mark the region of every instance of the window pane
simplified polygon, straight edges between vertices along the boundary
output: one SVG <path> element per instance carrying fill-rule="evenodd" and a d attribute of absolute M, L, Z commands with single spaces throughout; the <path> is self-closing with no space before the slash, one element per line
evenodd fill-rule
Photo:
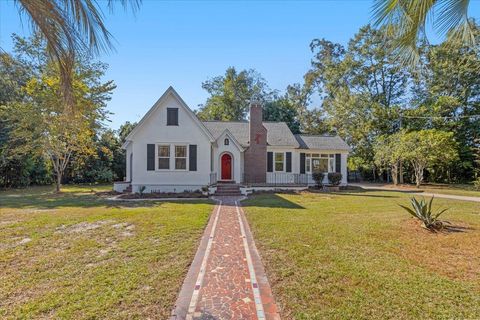
<path fill-rule="evenodd" d="M 328 159 L 316 159 L 312 160 L 312 166 L 313 172 L 328 172 Z"/>
<path fill-rule="evenodd" d="M 320 159 L 320 171 L 323 172 L 328 172 L 328 159 Z"/>
<path fill-rule="evenodd" d="M 283 162 L 276 162 L 275 165 L 275 171 L 283 171 Z"/>
<path fill-rule="evenodd" d="M 328 154 L 321 154 L 321 157 L 324 158 L 328 158 Z"/>
<path fill-rule="evenodd" d="M 159 146 L 158 149 L 158 153 L 159 157 L 169 157 L 170 155 L 170 150 L 169 146 Z"/>
<path fill-rule="evenodd" d="M 175 157 L 186 157 L 186 146 L 175 146 Z"/>
<path fill-rule="evenodd" d="M 319 157 L 319 154 L 312 154 L 312 157 L 317 158 Z"/>
<path fill-rule="evenodd" d="M 334 172 L 335 170 L 334 168 L 335 164 L 335 160 L 332 158 L 330 158 L 329 161 L 329 172 Z"/>
<path fill-rule="evenodd" d="M 283 161 L 284 157 L 284 153 L 275 153 L 275 161 Z"/>
<path fill-rule="evenodd" d="M 306 172 L 310 172 L 311 170 L 311 161 L 312 160 L 308 159 L 306 161 Z"/>
<path fill-rule="evenodd" d="M 159 158 L 159 169 L 169 169 L 169 160 L 171 159 L 167 158 Z"/>
<path fill-rule="evenodd" d="M 330 158 L 334 158 L 334 154 L 330 154 L 329 156 Z"/>
<path fill-rule="evenodd" d="M 175 161 L 175 169 L 186 169 L 186 159 L 184 158 L 176 158 Z"/>

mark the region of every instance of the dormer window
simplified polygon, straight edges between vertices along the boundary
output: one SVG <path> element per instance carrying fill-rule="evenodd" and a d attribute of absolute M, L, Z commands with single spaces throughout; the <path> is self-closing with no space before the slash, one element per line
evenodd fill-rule
<path fill-rule="evenodd" d="M 167 126 L 178 126 L 178 108 L 167 108 Z"/>
<path fill-rule="evenodd" d="M 229 145 L 229 140 L 230 139 L 226 138 L 224 140 L 224 145 Z"/>

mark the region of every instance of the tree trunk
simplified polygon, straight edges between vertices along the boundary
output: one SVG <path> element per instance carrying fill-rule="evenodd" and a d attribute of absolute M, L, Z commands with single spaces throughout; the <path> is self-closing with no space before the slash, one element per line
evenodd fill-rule
<path fill-rule="evenodd" d="M 61 184 L 62 174 L 59 172 L 57 172 L 56 188 L 56 192 L 58 193 L 60 192 Z"/>
<path fill-rule="evenodd" d="M 398 185 L 398 174 L 399 168 L 397 164 L 393 165 L 392 165 L 391 169 L 391 173 L 392 179 L 394 185 Z"/>
<path fill-rule="evenodd" d="M 423 175 L 424 167 L 420 165 L 414 165 L 415 176 L 416 180 L 416 187 L 419 188 L 423 180 Z"/>
<path fill-rule="evenodd" d="M 403 163 L 401 160 L 399 163 L 399 182 L 400 184 L 404 184 L 403 169 Z"/>

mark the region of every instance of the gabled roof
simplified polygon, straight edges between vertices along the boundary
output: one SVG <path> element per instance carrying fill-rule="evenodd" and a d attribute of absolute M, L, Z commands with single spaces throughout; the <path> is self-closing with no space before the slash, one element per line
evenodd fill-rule
<path fill-rule="evenodd" d="M 186 111 L 187 113 L 198 125 L 205 134 L 210 141 L 211 142 L 216 141 L 210 132 L 198 118 L 188 106 L 185 102 L 175 90 L 171 85 L 155 103 L 139 122 L 126 138 L 125 142 L 122 146 L 122 148 L 126 148 L 131 141 L 134 135 L 136 134 L 146 121 L 159 107 L 168 97 L 170 95 L 172 95 Z"/>
<path fill-rule="evenodd" d="M 216 139 L 216 141 L 225 134 L 234 144 L 240 151 L 244 151 L 244 148 L 235 137 L 229 130 L 230 129 L 225 129 Z"/>
<path fill-rule="evenodd" d="M 227 129 L 244 148 L 249 146 L 249 121 L 204 121 L 203 123 L 213 136 L 216 139 Z M 267 144 L 271 146 L 281 146 L 298 148 L 299 144 L 285 122 L 263 122 L 264 127 L 267 129 Z"/>
<path fill-rule="evenodd" d="M 325 135 L 314 135 L 296 134 L 295 137 L 299 144 L 301 149 L 312 149 L 331 150 L 350 151 L 350 147 L 346 144 L 344 140 L 337 135 L 333 136 Z"/>

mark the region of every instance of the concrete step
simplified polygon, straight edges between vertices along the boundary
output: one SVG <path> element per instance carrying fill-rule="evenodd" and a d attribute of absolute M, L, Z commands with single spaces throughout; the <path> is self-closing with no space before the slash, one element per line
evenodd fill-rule
<path fill-rule="evenodd" d="M 225 188 L 221 187 L 223 188 L 217 188 L 217 191 L 238 191 L 241 189 L 237 187 L 235 188 Z"/>

